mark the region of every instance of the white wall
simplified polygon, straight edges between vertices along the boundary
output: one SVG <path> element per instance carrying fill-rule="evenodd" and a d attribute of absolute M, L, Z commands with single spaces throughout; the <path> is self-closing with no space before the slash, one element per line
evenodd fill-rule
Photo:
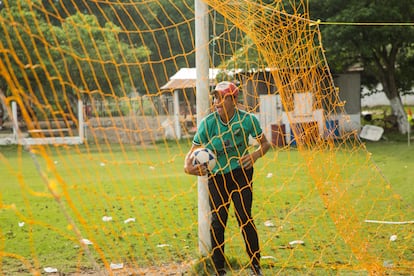
<path fill-rule="evenodd" d="M 390 105 L 390 103 L 385 94 L 386 93 L 380 92 L 382 93 L 377 93 L 369 96 L 365 96 L 361 99 L 361 103 L 362 107 L 374 107 L 380 105 Z M 402 102 L 405 105 L 414 105 L 414 95 L 403 95 L 405 96 L 401 96 Z"/>

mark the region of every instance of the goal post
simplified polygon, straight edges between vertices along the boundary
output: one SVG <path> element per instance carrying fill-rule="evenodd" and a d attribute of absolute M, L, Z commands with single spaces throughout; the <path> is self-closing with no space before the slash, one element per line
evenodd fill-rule
<path fill-rule="evenodd" d="M 209 68 L 208 39 L 209 30 L 208 21 L 208 5 L 201 0 L 195 0 L 195 13 L 196 61 L 196 98 L 197 120 L 197 124 L 198 126 L 205 115 L 206 115 L 209 107 Z M 208 197 L 207 176 L 198 176 L 198 224 L 199 246 L 200 255 L 206 256 L 211 249 L 211 243 L 209 231 L 210 227 L 209 206 Z"/>
<path fill-rule="evenodd" d="M 11 138 L 7 140 L 10 144 L 31 145 L 63 144 L 71 145 L 84 143 L 85 139 L 85 126 L 83 110 L 83 102 L 80 100 L 78 100 L 77 105 L 78 112 L 77 117 L 78 122 L 77 125 L 77 135 L 68 136 L 64 135 L 69 132 L 69 128 L 65 127 L 51 128 L 49 127 L 45 129 L 28 129 L 27 134 L 20 129 L 19 124 L 19 119 L 18 106 L 15 101 L 11 101 L 11 108 L 12 134 Z M 28 137 L 29 134 L 36 134 L 40 137 Z M 53 134 L 53 137 L 46 137 L 45 133 L 49 133 Z"/>

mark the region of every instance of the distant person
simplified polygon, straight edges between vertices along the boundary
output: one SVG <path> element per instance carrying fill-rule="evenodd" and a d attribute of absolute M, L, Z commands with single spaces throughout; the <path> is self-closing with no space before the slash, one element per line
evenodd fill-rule
<path fill-rule="evenodd" d="M 407 114 L 407 118 L 410 125 L 413 126 L 414 126 L 414 121 L 412 112 L 410 108 L 408 108 Z"/>
<path fill-rule="evenodd" d="M 220 82 L 213 92 L 213 104 L 216 111 L 208 115 L 202 120 L 193 139 L 193 145 L 185 158 L 184 171 L 188 174 L 201 176 L 208 174 L 209 203 L 212 216 L 210 231 L 212 250 L 212 259 L 216 275 L 225 275 L 224 235 L 228 217 L 230 202 L 233 201 L 236 215 L 245 243 L 246 250 L 249 257 L 252 275 L 262 275 L 260 264 L 260 251 L 258 233 L 251 214 L 253 195 L 253 164 L 269 150 L 270 145 L 261 128 L 258 120 L 254 115 L 237 108 L 238 88 L 232 82 Z M 210 172 L 202 165 L 193 166 L 191 154 L 197 147 L 203 147 L 211 149 L 217 157 L 216 167 Z M 253 152 L 249 152 L 249 136 L 257 140 L 258 145 Z"/>
<path fill-rule="evenodd" d="M 5 111 L 4 113 L 4 109 L 2 104 L 0 101 L 0 130 L 4 129 L 3 128 L 3 118 Z"/>

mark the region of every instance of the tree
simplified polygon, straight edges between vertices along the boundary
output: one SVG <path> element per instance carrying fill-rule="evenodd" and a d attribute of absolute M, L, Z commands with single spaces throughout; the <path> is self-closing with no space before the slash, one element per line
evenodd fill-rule
<path fill-rule="evenodd" d="M 130 91 L 130 88 L 135 86 L 133 76 L 139 75 L 138 65 L 140 60 L 148 56 L 151 52 L 144 46 L 133 48 L 125 43 L 121 42 L 116 34 L 121 30 L 109 21 L 102 28 L 94 15 L 85 15 L 77 12 L 76 14 L 66 18 L 57 36 L 59 40 L 59 46 L 65 53 L 59 64 L 65 74 L 79 87 L 83 87 L 89 91 L 96 90 L 117 95 L 121 92 Z"/>
<path fill-rule="evenodd" d="M 75 92 L 85 89 L 89 91 L 98 90 L 106 94 L 111 93 L 115 95 L 129 91 L 135 85 L 133 77 L 139 75 L 139 62 L 150 55 L 150 51 L 144 46 L 132 45 L 122 42 L 119 37 L 120 29 L 110 22 L 100 25 L 95 15 L 85 15 L 79 12 L 69 15 L 56 25 L 51 24 L 46 15 L 41 13 L 41 0 L 34 0 L 29 3 L 23 0 L 9 2 L 0 10 L 3 26 L 0 30 L 0 58 L 5 66 L 0 72 L 9 72 L 8 75 L 12 75 L 23 96 L 30 98 L 29 92 L 35 94 L 32 98 L 53 104 L 56 99 L 69 99 L 73 104 L 80 95 Z M 7 77 L 0 75 L 0 89 L 7 91 Z M 51 94 L 56 91 L 59 95 Z"/>
<path fill-rule="evenodd" d="M 48 20 L 53 22 L 55 18 L 64 18 L 72 16 L 78 13 L 86 15 L 92 15 L 96 17 L 101 27 L 109 22 L 122 30 L 118 37 L 120 41 L 130 45 L 145 45 L 150 50 L 151 54 L 145 61 L 140 63 L 140 72 L 135 79 L 135 87 L 140 91 L 147 91 L 147 93 L 158 93 L 161 85 L 168 81 L 168 77 L 183 67 L 191 67 L 195 65 L 194 44 L 194 26 L 193 22 L 194 16 L 194 0 L 173 1 L 169 0 L 149 1 L 150 2 L 125 0 L 109 1 L 68 1 L 42 0 L 46 9 L 51 15 Z"/>
<path fill-rule="evenodd" d="M 398 25 L 398 23 L 414 22 L 414 7 L 411 0 L 350 0 L 346 1 L 338 0 L 309 0 L 311 18 L 329 22 L 349 22 L 355 24 L 336 24 L 320 25 L 323 36 L 323 41 L 329 63 L 334 71 L 344 71 L 350 66 L 357 64 L 363 66 L 362 84 L 371 88 L 375 87 L 380 83 L 391 105 L 392 112 L 396 116 L 400 132 L 404 134 L 408 129 L 407 116 L 402 103 L 400 94 L 409 93 L 414 84 L 412 64 L 414 60 L 414 26 Z M 384 22 L 395 23 L 386 25 Z"/>

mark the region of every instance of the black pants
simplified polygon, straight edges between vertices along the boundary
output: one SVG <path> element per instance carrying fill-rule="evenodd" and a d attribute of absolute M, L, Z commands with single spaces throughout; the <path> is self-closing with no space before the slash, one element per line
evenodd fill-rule
<path fill-rule="evenodd" d="M 232 200 L 235 208 L 235 214 L 243 236 L 248 256 L 249 256 L 251 265 L 259 265 L 260 259 L 260 251 L 257 231 L 251 214 L 252 202 L 252 184 L 253 169 L 247 170 L 237 169 L 229 173 L 222 175 L 217 175 L 209 177 L 208 185 L 209 191 L 209 202 L 212 214 L 210 231 L 212 247 L 212 258 L 214 266 L 217 271 L 224 269 L 225 262 L 224 249 L 224 234 L 228 217 L 228 212 L 230 204 L 230 200 Z"/>

